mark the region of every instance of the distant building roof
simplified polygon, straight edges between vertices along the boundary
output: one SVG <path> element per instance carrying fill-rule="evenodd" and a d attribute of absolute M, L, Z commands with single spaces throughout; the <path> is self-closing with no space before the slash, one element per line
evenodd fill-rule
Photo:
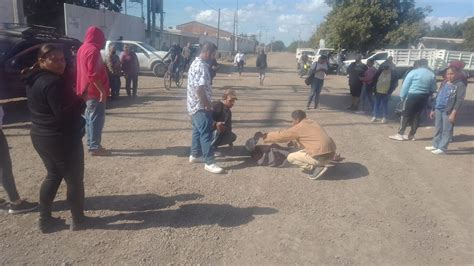
<path fill-rule="evenodd" d="M 213 30 L 216 31 L 218 30 L 217 28 L 200 22 L 196 21 L 189 21 L 191 22 L 184 23 L 176 26 L 177 29 L 181 29 L 179 28 L 192 24 L 198 24 Z M 221 33 L 225 33 L 231 35 L 233 35 L 233 33 L 220 29 L 219 30 Z"/>
<path fill-rule="evenodd" d="M 448 38 L 426 37 L 422 37 L 417 47 L 419 49 L 438 49 L 457 50 L 462 49 L 462 46 L 464 42 L 464 39 Z"/>

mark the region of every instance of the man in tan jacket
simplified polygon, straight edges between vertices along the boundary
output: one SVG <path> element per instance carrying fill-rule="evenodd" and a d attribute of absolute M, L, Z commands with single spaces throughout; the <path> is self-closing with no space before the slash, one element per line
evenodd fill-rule
<path fill-rule="evenodd" d="M 293 126 L 288 129 L 266 133 L 257 132 L 256 137 L 260 138 L 261 137 L 265 143 L 277 143 L 288 142 L 300 150 L 289 154 L 287 158 L 288 162 L 297 166 L 310 176 L 307 177 L 311 179 L 316 179 L 323 175 L 327 169 L 327 164 L 335 158 L 336 145 L 332 139 L 320 125 L 315 121 L 306 118 L 306 113 L 301 110 L 292 111 Z"/>

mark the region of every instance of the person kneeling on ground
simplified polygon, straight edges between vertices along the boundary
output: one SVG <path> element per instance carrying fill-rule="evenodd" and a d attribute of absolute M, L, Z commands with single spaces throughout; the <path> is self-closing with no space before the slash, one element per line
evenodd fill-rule
<path fill-rule="evenodd" d="M 218 146 L 229 145 L 231 148 L 237 137 L 232 131 L 232 114 L 231 109 L 237 99 L 236 92 L 232 89 L 227 89 L 224 93 L 221 101 L 216 101 L 212 102 L 212 107 L 213 111 L 212 116 L 214 121 L 213 126 L 214 129 L 213 134 L 213 138 L 212 145 L 216 150 Z"/>
<path fill-rule="evenodd" d="M 301 150 L 288 154 L 287 158 L 288 162 L 301 168 L 304 173 L 308 174 L 310 179 L 316 179 L 323 175 L 327 170 L 327 164 L 331 162 L 335 157 L 336 145 L 332 139 L 320 125 L 315 121 L 306 118 L 306 113 L 300 109 L 292 112 L 293 125 L 291 128 L 274 132 L 265 133 L 257 132 L 255 135 L 256 138 L 263 138 L 264 143 L 279 143 L 291 141 Z"/>

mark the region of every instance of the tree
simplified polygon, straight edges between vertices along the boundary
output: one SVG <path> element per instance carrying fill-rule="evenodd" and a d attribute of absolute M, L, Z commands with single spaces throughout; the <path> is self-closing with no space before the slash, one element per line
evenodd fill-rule
<path fill-rule="evenodd" d="M 465 39 L 464 44 L 465 49 L 468 51 L 474 51 L 474 17 L 470 17 L 464 24 L 463 31 L 463 38 Z"/>
<path fill-rule="evenodd" d="M 456 22 L 452 24 L 449 22 L 443 21 L 441 25 L 440 26 L 436 26 L 431 30 L 428 32 L 427 36 L 433 37 L 446 38 L 462 38 L 463 36 L 464 23 L 460 23 L 460 24 L 456 23 Z"/>
<path fill-rule="evenodd" d="M 286 49 L 285 45 L 282 40 L 278 40 L 276 41 L 275 41 L 270 44 L 269 45 L 270 49 L 274 52 L 280 52 L 285 50 Z"/>
<path fill-rule="evenodd" d="M 327 44 L 337 49 L 346 49 L 365 53 L 381 47 L 405 47 L 416 42 L 425 33 L 428 28 L 423 21 L 430 9 L 416 8 L 414 0 L 329 0 L 325 1 L 332 7 L 332 11 L 328 14 L 324 23 L 317 28 L 311 39 L 312 43 L 318 42 L 323 36 Z"/>
<path fill-rule="evenodd" d="M 303 48 L 312 47 L 312 45 L 308 42 L 310 41 L 294 41 L 285 49 L 290 52 L 296 52 L 296 49 L 299 48 Z"/>

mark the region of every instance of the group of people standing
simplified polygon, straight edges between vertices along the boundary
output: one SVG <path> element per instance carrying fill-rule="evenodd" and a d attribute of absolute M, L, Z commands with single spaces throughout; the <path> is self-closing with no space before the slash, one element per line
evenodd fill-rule
<path fill-rule="evenodd" d="M 125 80 L 125 87 L 127 95 L 135 97 L 137 96 L 138 82 L 138 77 L 140 69 L 139 61 L 137 56 L 135 52 L 131 50 L 130 45 L 124 43 L 123 48 L 123 52 L 120 57 L 117 54 L 117 50 L 114 45 L 110 45 L 108 55 L 105 61 L 111 90 L 111 94 L 112 100 L 120 95 L 121 81 L 121 76 L 124 76 Z"/>

